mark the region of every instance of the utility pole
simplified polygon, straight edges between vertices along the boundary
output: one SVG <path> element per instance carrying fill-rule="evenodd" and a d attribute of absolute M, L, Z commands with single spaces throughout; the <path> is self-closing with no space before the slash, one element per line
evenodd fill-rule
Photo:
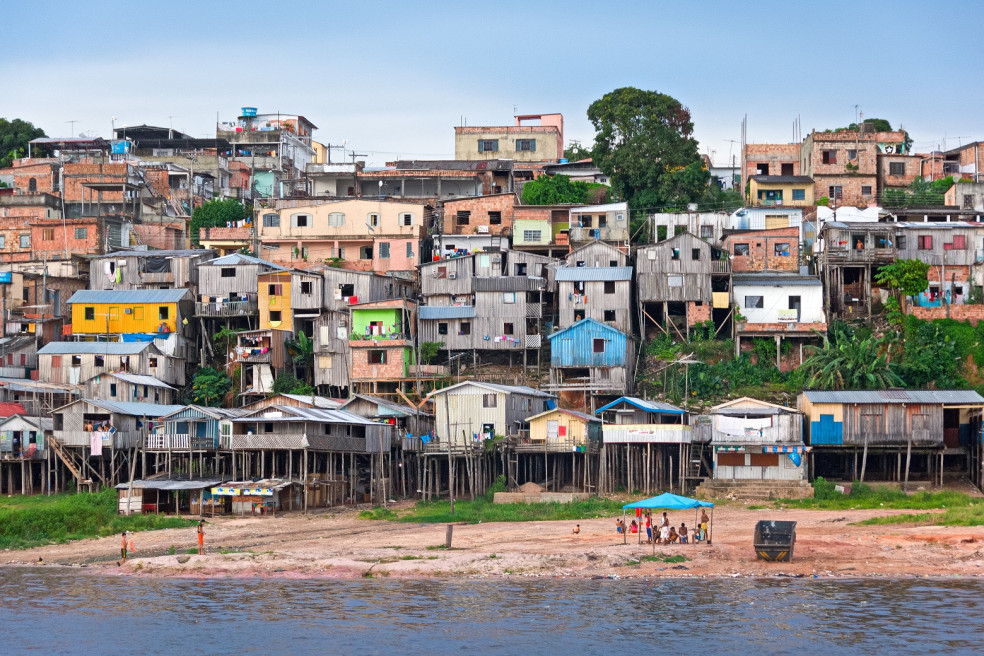
<path fill-rule="evenodd" d="M 344 152 L 345 145 L 334 145 L 330 144 L 326 144 L 327 163 L 331 165 L 331 150 L 341 150 Z"/>
<path fill-rule="evenodd" d="M 355 188 L 354 190 L 357 197 L 361 196 L 359 191 L 358 174 L 358 169 L 356 163 L 356 157 L 366 157 L 366 154 L 358 154 L 353 150 L 351 154 L 354 169 L 355 181 Z"/>

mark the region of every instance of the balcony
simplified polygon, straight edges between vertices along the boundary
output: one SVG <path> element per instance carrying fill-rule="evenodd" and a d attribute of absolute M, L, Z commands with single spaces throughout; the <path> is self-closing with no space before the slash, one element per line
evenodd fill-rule
<path fill-rule="evenodd" d="M 526 303 L 526 318 L 538 318 L 542 317 L 542 304 L 538 303 Z"/>
<path fill-rule="evenodd" d="M 141 436 L 137 433 L 118 431 L 110 436 L 107 432 L 102 441 L 103 449 L 116 448 L 115 449 L 137 447 L 141 440 Z M 53 434 L 56 439 L 65 447 L 89 447 L 91 443 L 92 432 L 88 431 L 60 431 L 56 430 Z"/>
<path fill-rule="evenodd" d="M 538 334 L 529 334 L 525 336 L 524 343 L 524 348 L 531 348 L 536 349 L 541 348 L 542 344 L 542 335 Z"/>
<path fill-rule="evenodd" d="M 602 427 L 603 433 L 603 442 L 607 444 L 616 443 L 650 443 L 684 444 L 692 442 L 692 426 L 676 424 L 607 424 Z"/>
<path fill-rule="evenodd" d="M 711 274 L 731 274 L 731 266 L 729 260 L 711 260 Z"/>
<path fill-rule="evenodd" d="M 200 241 L 228 241 L 245 242 L 250 239 L 250 227 L 212 227 L 210 228 L 200 228 Z"/>
<path fill-rule="evenodd" d="M 257 301 L 237 301 L 235 302 L 197 302 L 195 314 L 202 317 L 226 317 L 253 316 L 258 313 L 258 305 Z"/>
<path fill-rule="evenodd" d="M 177 450 L 181 451 L 198 450 L 214 450 L 216 447 L 216 442 L 214 438 L 206 437 L 192 436 L 188 434 L 152 434 L 146 436 L 144 443 L 144 449 L 152 451 L 164 451 Z"/>

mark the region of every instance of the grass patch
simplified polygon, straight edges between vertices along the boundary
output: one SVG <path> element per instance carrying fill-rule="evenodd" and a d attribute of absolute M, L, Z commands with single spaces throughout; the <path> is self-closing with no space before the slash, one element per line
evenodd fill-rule
<path fill-rule="evenodd" d="M 184 551 L 185 554 L 190 555 L 196 555 L 199 553 L 198 552 L 197 548 L 189 548 Z"/>
<path fill-rule="evenodd" d="M 916 510 L 964 508 L 976 504 L 975 500 L 965 493 L 950 491 L 905 493 L 893 485 L 883 485 L 871 486 L 856 482 L 852 485 L 850 494 L 841 494 L 834 491 L 834 484 L 819 476 L 814 482 L 814 498 L 806 499 L 787 499 L 780 502 L 783 507 L 796 508 L 839 510 L 856 509 L 912 509 Z"/>
<path fill-rule="evenodd" d="M 447 550 L 448 548 L 443 544 L 438 544 L 440 545 L 427 546 L 426 549 L 429 550 Z"/>
<path fill-rule="evenodd" d="M 651 556 L 645 556 L 640 559 L 644 562 L 673 563 L 679 563 L 688 562 L 690 559 L 681 554 L 674 554 L 672 555 L 662 554 Z"/>
<path fill-rule="evenodd" d="M 143 531 L 194 526 L 195 520 L 155 515 L 140 515 L 122 516 L 118 514 L 118 493 L 112 489 L 96 493 L 66 493 L 50 496 L 0 498 L 0 548 L 24 549 L 52 543 L 62 543 L 72 540 L 113 535 L 126 531 Z"/>
<path fill-rule="evenodd" d="M 920 524 L 924 525 L 955 526 L 984 526 L 984 503 L 977 502 L 964 507 L 948 508 L 942 513 L 909 513 L 890 516 L 877 517 L 857 522 L 860 525 Z"/>
<path fill-rule="evenodd" d="M 398 517 L 397 513 L 391 509 L 380 506 L 377 506 L 369 510 L 365 510 L 358 513 L 357 518 L 364 520 L 383 520 L 392 521 L 397 519 Z"/>
<path fill-rule="evenodd" d="M 750 505 L 745 508 L 748 510 L 763 510 L 769 507 L 762 505 Z"/>
<path fill-rule="evenodd" d="M 414 560 L 421 560 L 424 558 L 420 556 L 410 555 L 404 555 L 399 558 L 399 560 L 409 561 Z"/>
<path fill-rule="evenodd" d="M 575 520 L 621 516 L 623 501 L 595 498 L 563 504 L 559 503 L 525 503 L 493 504 L 489 499 L 479 498 L 474 501 L 455 501 L 455 514 L 450 513 L 450 504 L 449 500 L 419 501 L 415 506 L 398 517 L 398 521 L 418 523 L 456 523 L 507 522 Z"/>

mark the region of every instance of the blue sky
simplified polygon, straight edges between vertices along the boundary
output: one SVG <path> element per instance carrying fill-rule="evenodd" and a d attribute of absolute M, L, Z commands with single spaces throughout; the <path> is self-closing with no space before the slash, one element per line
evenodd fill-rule
<path fill-rule="evenodd" d="M 469 125 L 507 125 L 514 113 L 563 112 L 566 138 L 591 142 L 594 132 L 585 115 L 589 104 L 614 88 L 630 86 L 671 94 L 691 109 L 701 150 L 723 163 L 738 152 L 741 118 L 748 115 L 748 139 L 755 142 L 791 142 L 794 118 L 800 117 L 803 133 L 853 123 L 857 104 L 866 117 L 885 118 L 909 131 L 919 151 L 984 139 L 984 87 L 980 70 L 984 62 L 984 2 L 829 1 L 523 2 L 212 2 L 4 1 L 0 18 L 6 44 L 0 58 L 0 117 L 28 119 L 55 137 L 81 133 L 109 136 L 112 123 L 168 125 L 196 136 L 214 135 L 215 119 L 233 120 L 242 106 L 256 106 L 263 112 L 302 113 L 316 124 L 318 141 L 347 144 L 375 164 L 398 157 L 453 157 L 453 127 L 465 119 Z"/>

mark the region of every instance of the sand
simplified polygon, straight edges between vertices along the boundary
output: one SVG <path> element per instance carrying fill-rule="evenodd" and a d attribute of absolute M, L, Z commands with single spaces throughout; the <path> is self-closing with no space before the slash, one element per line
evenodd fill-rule
<path fill-rule="evenodd" d="M 656 545 L 656 555 L 683 555 L 688 559 L 681 563 L 640 561 L 655 549 L 631 534 L 626 545 L 615 531 L 615 518 L 569 521 L 454 524 L 452 550 L 443 549 L 447 525 L 358 520 L 357 509 L 251 518 L 224 517 L 207 520 L 205 556 L 185 554 L 197 545 L 195 527 L 136 533 L 137 554 L 118 566 L 119 535 L 19 551 L 0 551 L 0 566 L 35 566 L 40 556 L 48 567 L 81 567 L 86 572 L 127 576 L 216 577 L 392 578 L 541 576 L 546 577 L 738 577 L 793 576 L 854 578 L 869 576 L 892 577 L 984 576 L 984 527 L 944 527 L 904 525 L 854 526 L 863 519 L 908 511 L 876 510 L 837 511 L 750 509 L 739 503 L 715 508 L 712 545 Z M 777 563 L 757 560 L 752 545 L 755 522 L 764 519 L 797 521 L 797 538 L 792 562 Z M 670 512 L 671 522 L 693 524 L 693 511 Z M 580 534 L 573 534 L 575 523 L 580 523 Z"/>

